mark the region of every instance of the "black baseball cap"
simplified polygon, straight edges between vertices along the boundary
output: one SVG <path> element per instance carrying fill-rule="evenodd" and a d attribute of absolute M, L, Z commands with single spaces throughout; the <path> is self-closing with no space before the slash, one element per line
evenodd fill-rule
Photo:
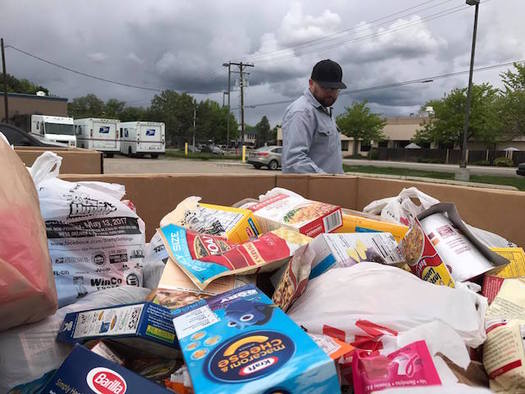
<path fill-rule="evenodd" d="M 337 63 L 329 59 L 325 59 L 320 61 L 313 67 L 311 75 L 311 79 L 319 84 L 321 87 L 329 89 L 346 89 L 347 86 L 342 82 L 342 74 L 343 74 L 341 66 Z"/>

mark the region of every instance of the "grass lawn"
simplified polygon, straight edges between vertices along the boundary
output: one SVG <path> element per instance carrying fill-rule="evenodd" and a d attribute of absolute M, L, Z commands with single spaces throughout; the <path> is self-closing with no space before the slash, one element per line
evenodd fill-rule
<path fill-rule="evenodd" d="M 441 179 L 454 180 L 454 174 L 450 173 L 402 168 L 363 166 L 358 166 L 344 165 L 344 171 L 349 172 L 354 172 L 374 174 L 379 174 L 405 176 Z M 508 177 L 484 175 L 471 175 L 470 182 L 512 186 L 513 186 L 522 191 L 525 191 L 525 177 Z"/>
<path fill-rule="evenodd" d="M 218 155 L 210 153 L 204 153 L 198 152 L 194 153 L 188 152 L 188 157 L 185 156 L 185 152 L 180 150 L 166 149 L 165 156 L 169 158 L 178 158 L 198 160 L 240 160 L 242 156 L 238 155 L 228 155 L 230 154 L 222 155 Z"/>

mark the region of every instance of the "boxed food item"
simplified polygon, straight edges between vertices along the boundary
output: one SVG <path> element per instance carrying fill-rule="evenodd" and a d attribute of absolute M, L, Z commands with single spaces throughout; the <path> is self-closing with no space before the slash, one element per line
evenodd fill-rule
<path fill-rule="evenodd" d="M 171 392 L 156 384 L 149 381 L 119 365 L 112 362 L 90 351 L 81 345 L 77 345 L 41 392 L 44 394 L 70 394 L 79 393 L 116 394 L 141 394 L 145 393 L 152 394 L 167 394 Z"/>
<path fill-rule="evenodd" d="M 288 190 L 280 188 L 275 188 L 264 195 L 259 197 L 259 201 L 255 202 L 248 202 L 242 205 L 243 208 L 247 208 L 254 213 L 263 233 L 271 231 L 283 226 L 287 227 L 306 235 L 310 237 L 314 237 L 322 233 L 333 232 L 342 226 L 342 211 L 340 207 L 334 205 L 308 200 L 297 194 Z"/>
<path fill-rule="evenodd" d="M 270 299 L 254 286 L 248 285 L 173 311 L 173 322 L 190 375 L 195 393 L 222 393 L 227 392 L 262 393 L 292 392 L 303 393 L 335 393 L 340 391 L 338 378 L 333 360 L 298 326 L 281 310 L 273 305 Z"/>
<path fill-rule="evenodd" d="M 520 247 L 507 247 L 505 248 L 491 248 L 492 251 L 500 255 L 509 260 L 509 264 L 502 268 L 493 272 L 493 275 L 502 278 L 514 278 L 521 277 L 525 276 L 525 251 Z"/>
<path fill-rule="evenodd" d="M 65 317 L 57 337 L 57 341 L 68 343 L 81 343 L 95 339 L 104 339 L 130 346 L 150 354 L 165 357 L 175 356 L 179 355 L 177 341 L 171 320 L 170 310 L 162 306 L 147 302 L 139 303 L 68 313 Z"/>
<path fill-rule="evenodd" d="M 401 264 L 405 261 L 392 234 L 388 233 L 349 233 L 347 234 L 322 234 L 318 236 L 310 243 L 309 247 L 314 251 L 315 255 L 311 270 L 310 279 L 317 277 L 329 269 L 339 267 L 345 267 L 353 265 L 363 261 L 373 262 L 390 265 Z"/>
<path fill-rule="evenodd" d="M 255 283 L 255 276 L 228 276 L 222 277 L 214 281 L 204 290 L 199 289 L 183 271 L 170 258 L 166 264 L 157 289 L 152 294 L 150 298 L 155 303 L 166 307 L 170 309 L 176 309 L 195 302 L 201 299 L 215 295 L 243 286 L 250 283 Z"/>
<path fill-rule="evenodd" d="M 440 203 L 435 205 L 418 215 L 418 219 L 424 232 L 436 250 L 455 281 L 465 281 L 479 276 L 487 272 L 507 265 L 509 261 L 502 256 L 492 251 L 472 234 L 460 217 L 454 204 L 446 203 Z"/>
<path fill-rule="evenodd" d="M 368 215 L 355 211 L 343 209 L 342 225 L 343 226 L 333 232 L 338 233 L 351 233 L 358 232 L 356 233 L 367 232 L 388 232 L 392 234 L 398 243 L 402 240 L 409 228 L 406 225 L 389 222 L 384 220 L 379 220 L 379 216 Z"/>
<path fill-rule="evenodd" d="M 414 219 L 413 224 L 400 245 L 401 250 L 404 257 L 411 270 L 415 275 L 424 280 L 438 285 L 442 285 L 450 287 L 455 287 L 454 281 L 448 269 L 445 265 L 431 242 L 423 230 L 418 220 Z"/>
<path fill-rule="evenodd" d="M 170 213 L 161 220 L 161 227 L 173 224 L 184 227 L 195 232 L 219 236 L 225 238 L 229 241 L 236 244 L 242 243 L 258 237 L 261 232 L 252 211 L 246 209 L 199 203 L 200 197 L 189 197 L 184 200 Z"/>
<path fill-rule="evenodd" d="M 264 234 L 256 240 L 233 246 L 220 237 L 198 234 L 179 226 L 171 224 L 159 230 L 171 259 L 177 264 L 199 289 L 203 290 L 213 281 L 221 277 L 237 274 L 247 274 L 267 270 L 272 270 L 287 262 L 292 255 L 300 246 L 308 243 L 310 238 L 286 228 L 282 228 Z M 217 253 L 211 255 L 210 251 Z"/>

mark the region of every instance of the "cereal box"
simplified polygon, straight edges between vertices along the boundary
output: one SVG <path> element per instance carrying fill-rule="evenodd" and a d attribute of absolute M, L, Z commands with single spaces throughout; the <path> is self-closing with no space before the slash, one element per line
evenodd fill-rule
<path fill-rule="evenodd" d="M 248 285 L 174 311 L 174 324 L 186 364 L 188 368 L 195 393 L 225 393 L 240 392 L 248 394 L 256 393 L 339 393 L 340 389 L 334 362 L 312 339 L 281 310 L 273 305 L 270 300 L 258 289 L 252 285 Z"/>
<path fill-rule="evenodd" d="M 199 203 L 200 197 L 188 197 L 179 204 L 176 209 L 164 217 L 161 221 L 161 226 L 172 224 L 178 225 L 199 233 L 213 235 L 222 237 L 233 243 L 238 244 L 258 237 L 261 232 L 253 213 L 249 210 L 240 208 L 235 208 L 217 205 Z"/>
<path fill-rule="evenodd" d="M 332 268 L 350 266 L 364 261 L 393 265 L 402 263 L 405 261 L 392 234 L 388 233 L 350 233 L 346 234 L 322 234 L 317 237 L 310 243 L 309 248 L 313 249 L 315 256 L 312 265 L 310 280 Z"/>
<path fill-rule="evenodd" d="M 342 227 L 334 231 L 337 233 L 350 233 L 387 232 L 391 233 L 398 243 L 402 240 L 408 230 L 407 226 L 400 224 L 388 222 L 381 220 L 379 216 L 372 218 L 363 215 L 364 213 L 343 209 L 343 214 Z"/>
<path fill-rule="evenodd" d="M 314 237 L 322 233 L 333 232 L 342 226 L 342 212 L 340 207 L 334 205 L 318 202 L 308 200 L 297 194 L 285 189 L 278 188 L 274 188 L 265 195 L 260 197 L 258 202 L 248 202 L 242 206 L 253 212 L 261 227 L 263 233 L 285 226 L 306 235 L 310 237 Z"/>
<path fill-rule="evenodd" d="M 199 289 L 203 290 L 213 281 L 222 277 L 237 274 L 247 274 L 267 270 L 276 269 L 285 264 L 299 247 L 308 243 L 311 239 L 301 234 L 286 228 L 281 228 L 264 234 L 256 240 L 237 245 L 228 244 L 223 238 L 211 236 L 205 236 L 172 224 L 158 230 L 163 239 L 170 258 L 174 261 Z"/>
<path fill-rule="evenodd" d="M 178 345 L 171 320 L 170 310 L 159 305 L 147 303 L 139 303 L 68 313 L 65 317 L 57 337 L 57 341 L 68 343 L 82 343 L 95 339 L 105 339 L 131 346 L 136 349 L 140 349 L 147 353 L 164 357 L 176 356 L 180 354 L 178 350 Z"/>
<path fill-rule="evenodd" d="M 144 393 L 153 394 L 169 394 L 171 392 L 154 383 L 149 381 L 142 377 L 117 364 L 112 362 L 80 345 L 77 345 L 63 363 L 51 379 L 40 393 L 47 394 L 74 394 L 86 393 L 109 394 L 140 394 Z"/>

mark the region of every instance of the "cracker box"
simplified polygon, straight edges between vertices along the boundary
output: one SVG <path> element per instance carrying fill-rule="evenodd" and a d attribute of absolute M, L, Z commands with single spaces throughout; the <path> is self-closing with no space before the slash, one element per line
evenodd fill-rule
<path fill-rule="evenodd" d="M 260 197 L 258 202 L 248 202 L 242 206 L 248 209 L 254 213 L 263 233 L 274 230 L 283 226 L 287 227 L 313 238 L 319 234 L 324 233 L 333 232 L 342 226 L 342 211 L 340 207 L 334 205 L 308 200 L 297 194 L 288 190 L 279 188 L 274 188 L 265 195 Z"/>
<path fill-rule="evenodd" d="M 349 233 L 347 234 L 321 234 L 312 241 L 309 246 L 315 252 L 315 257 L 312 263 L 312 267 L 310 278 L 311 280 L 332 268 L 350 266 L 364 261 L 368 261 L 391 265 L 403 264 L 405 260 L 400 251 L 392 233 Z"/>
<path fill-rule="evenodd" d="M 195 232 L 205 234 L 223 237 L 232 243 L 238 244 L 255 239 L 260 235 L 261 231 L 254 214 L 250 210 L 210 204 L 199 203 L 200 197 L 192 197 L 187 198 L 178 204 L 176 208 L 161 220 L 161 227 L 172 224 L 184 227 Z"/>
<path fill-rule="evenodd" d="M 154 383 L 149 381 L 119 365 L 112 362 L 90 351 L 81 345 L 77 345 L 60 367 L 55 374 L 40 393 L 45 394 L 78 394 L 82 393 L 115 394 L 140 394 L 144 393 L 153 394 L 167 394 L 171 392 Z"/>
<path fill-rule="evenodd" d="M 173 321 L 195 393 L 230 393 L 234 392 L 253 393 L 339 393 L 340 388 L 334 363 L 314 341 L 281 310 L 272 304 L 271 300 L 253 285 L 248 285 L 173 311 Z"/>
<path fill-rule="evenodd" d="M 147 302 L 139 303 L 68 313 L 65 317 L 57 337 L 57 341 L 67 343 L 81 343 L 95 339 L 102 339 L 109 340 L 127 345 L 153 355 L 164 357 L 178 356 L 180 354 L 171 319 L 170 310 L 162 306 Z"/>

